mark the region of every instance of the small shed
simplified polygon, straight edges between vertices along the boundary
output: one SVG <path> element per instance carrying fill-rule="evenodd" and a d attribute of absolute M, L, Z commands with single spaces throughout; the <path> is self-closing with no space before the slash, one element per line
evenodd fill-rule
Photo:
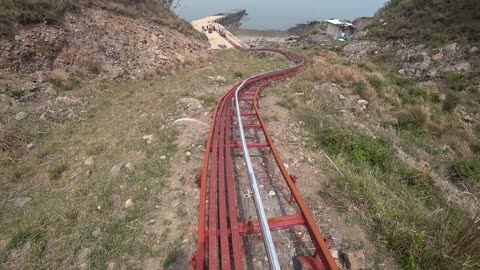
<path fill-rule="evenodd" d="M 327 24 L 327 35 L 328 35 L 335 39 L 338 39 L 342 37 L 348 37 L 354 34 L 355 28 L 351 23 L 349 23 L 336 19 L 332 19 L 330 20 L 326 20 Z"/>

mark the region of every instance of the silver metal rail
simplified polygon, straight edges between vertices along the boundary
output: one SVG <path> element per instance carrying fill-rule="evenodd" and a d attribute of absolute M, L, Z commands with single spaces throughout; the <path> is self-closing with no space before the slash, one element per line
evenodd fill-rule
<path fill-rule="evenodd" d="M 253 196 L 255 204 L 257 215 L 259 222 L 263 238 L 264 245 L 266 250 L 271 270 L 281 270 L 278 258 L 275 247 L 269 227 L 266 215 L 264 209 L 257 182 L 247 145 L 245 135 L 243 124 L 241 117 L 239 104 L 238 97 L 239 92 L 245 84 L 250 78 L 242 83 L 237 89 L 235 93 L 236 108 L 240 134 L 244 156 L 248 172 L 248 177 L 250 185 L 253 191 Z"/>
<path fill-rule="evenodd" d="M 269 227 L 259 190 L 256 178 L 248 149 L 240 110 L 238 95 L 246 83 L 251 80 L 262 76 L 289 69 L 289 68 L 285 69 L 280 69 L 263 73 L 250 77 L 243 81 L 241 85 L 239 85 L 235 92 L 235 101 L 236 111 L 240 133 L 241 141 L 248 173 L 248 177 L 250 185 L 253 191 L 253 195 L 255 206 L 264 244 L 269 262 L 270 268 L 272 270 L 281 270 L 281 269 L 275 247 Z M 291 68 L 295 68 L 303 65 L 304 61 L 303 58 L 301 63 L 296 65 Z"/>

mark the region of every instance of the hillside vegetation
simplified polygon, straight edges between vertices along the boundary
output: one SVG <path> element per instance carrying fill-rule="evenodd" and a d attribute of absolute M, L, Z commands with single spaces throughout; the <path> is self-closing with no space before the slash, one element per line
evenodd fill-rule
<path fill-rule="evenodd" d="M 170 26 L 178 29 L 182 32 L 192 34 L 196 33 L 185 20 L 183 20 L 174 15 L 170 10 L 174 4 L 174 0 L 0 0 L 0 35 L 13 32 L 13 25 L 16 23 L 26 24 L 43 22 L 50 23 L 55 23 L 61 21 L 66 11 L 76 11 L 83 7 L 94 7 L 106 9 L 126 15 L 138 17 L 146 17 L 161 24 Z"/>
<path fill-rule="evenodd" d="M 409 41 L 418 42 L 434 46 L 451 42 L 458 42 L 478 45 L 480 41 L 480 2 L 477 0 L 390 0 L 376 15 L 383 20 L 376 20 L 371 26 L 371 33 L 375 36 L 390 39 L 403 39 Z"/>
<path fill-rule="evenodd" d="M 278 105 L 288 104 L 288 108 L 309 133 L 307 144 L 315 152 L 325 152 L 333 159 L 343 173 L 338 177 L 332 176 L 331 184 L 318 191 L 320 196 L 330 198 L 338 209 L 368 228 L 379 249 L 389 250 L 402 269 L 480 269 L 480 232 L 477 228 L 479 219 L 478 209 L 473 205 L 480 189 L 479 156 L 479 136 L 474 125 L 470 128 L 454 110 L 460 100 L 415 86 L 415 82 L 372 62 L 353 62 L 329 51 L 303 49 L 306 58 L 313 59 L 309 70 L 294 78 L 285 86 L 280 86 L 275 92 L 284 99 Z M 391 269 L 382 264 L 381 252 L 377 252 L 373 269 Z M 452 76 L 452 88 L 460 84 L 457 76 Z M 451 92 L 454 97 L 459 93 Z"/>

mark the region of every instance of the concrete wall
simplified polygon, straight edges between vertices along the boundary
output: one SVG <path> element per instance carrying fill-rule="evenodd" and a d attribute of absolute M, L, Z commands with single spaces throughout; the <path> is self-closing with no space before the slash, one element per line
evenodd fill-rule
<path fill-rule="evenodd" d="M 331 36 L 332 38 L 337 39 L 341 36 L 342 31 L 341 27 L 330 23 L 328 23 L 327 30 L 327 35 Z"/>
<path fill-rule="evenodd" d="M 327 30 L 327 35 L 331 36 L 332 38 L 337 39 L 341 37 L 342 36 L 342 32 L 345 33 L 345 36 L 348 37 L 354 34 L 355 29 L 353 27 L 343 26 L 339 26 L 332 24 L 328 23 Z"/>
<path fill-rule="evenodd" d="M 234 10 L 227 12 L 219 14 L 216 14 L 223 16 L 223 17 L 217 20 L 215 21 L 223 25 L 227 25 L 234 24 L 240 21 L 246 13 L 246 10 L 242 9 L 238 9 L 240 10 Z"/>

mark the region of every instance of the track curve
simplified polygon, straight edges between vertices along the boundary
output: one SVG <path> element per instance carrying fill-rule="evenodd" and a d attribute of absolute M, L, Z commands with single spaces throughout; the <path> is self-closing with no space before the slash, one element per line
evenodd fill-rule
<path fill-rule="evenodd" d="M 250 190 L 242 196 L 242 171 L 237 171 L 236 156 L 245 154 L 239 150 L 238 135 L 238 119 L 235 121 L 235 92 L 238 91 L 238 114 L 245 123 L 244 127 L 249 130 L 249 140 L 247 144 L 249 151 L 256 151 L 263 159 L 259 166 L 266 170 L 270 178 L 269 184 L 276 190 L 284 190 L 276 196 L 290 197 L 289 201 L 279 199 L 281 214 L 267 218 L 270 231 L 281 230 L 295 232 L 295 228 L 304 227 L 315 252 L 308 254 L 296 254 L 290 265 L 306 267 L 301 269 L 338 269 L 325 240 L 318 229 L 309 210 L 295 185 L 296 177 L 288 173 L 270 135 L 265 121 L 260 111 L 259 100 L 261 91 L 274 82 L 281 80 L 305 70 L 308 66 L 304 58 L 293 53 L 277 49 L 247 49 L 227 38 L 232 45 L 239 50 L 252 53 L 263 52 L 280 54 L 293 63 L 293 67 L 259 74 L 233 86 L 228 92 L 217 101 L 213 115 L 206 147 L 202 172 L 198 180 L 200 196 L 197 252 L 192 259 L 192 266 L 196 269 L 250 269 L 245 254 L 252 251 L 247 238 L 250 235 L 261 235 L 260 223 L 252 217 L 248 211 L 248 204 L 242 204 L 243 197 L 248 198 Z M 272 182 L 275 177 L 271 177 L 277 171 L 278 179 L 282 178 L 282 183 Z M 287 213 L 286 208 L 295 209 L 295 213 Z M 278 240 L 274 246 L 282 245 Z"/>

